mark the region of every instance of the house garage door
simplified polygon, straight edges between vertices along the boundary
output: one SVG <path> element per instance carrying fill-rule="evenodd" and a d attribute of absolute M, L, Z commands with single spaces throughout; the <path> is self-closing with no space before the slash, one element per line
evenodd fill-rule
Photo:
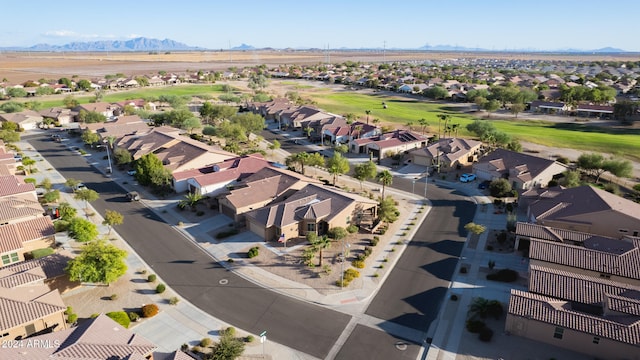
<path fill-rule="evenodd" d="M 254 233 L 258 235 L 262 238 L 265 239 L 265 228 L 261 225 L 257 223 L 251 222 L 253 221 L 248 221 L 249 225 L 249 230 Z"/>

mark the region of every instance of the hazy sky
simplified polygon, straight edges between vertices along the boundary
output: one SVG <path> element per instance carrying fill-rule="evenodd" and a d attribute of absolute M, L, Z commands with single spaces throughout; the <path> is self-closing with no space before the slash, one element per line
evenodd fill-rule
<path fill-rule="evenodd" d="M 191 45 L 212 49 L 227 49 L 244 43 L 255 47 L 294 48 L 304 47 L 329 48 L 417 48 L 422 46 L 443 44 L 499 50 L 517 49 L 552 50 L 571 48 L 587 50 L 610 46 L 629 51 L 640 51 L 639 26 L 635 20 L 640 11 L 640 1 L 548 0 L 529 1 L 519 0 L 410 0 L 400 1 L 364 0 L 198 0 L 133 0 L 81 1 L 21 0 L 2 2 L 0 22 L 0 47 L 15 46 L 30 46 L 40 43 L 62 45 L 73 41 L 124 40 L 135 37 L 167 38 Z"/>

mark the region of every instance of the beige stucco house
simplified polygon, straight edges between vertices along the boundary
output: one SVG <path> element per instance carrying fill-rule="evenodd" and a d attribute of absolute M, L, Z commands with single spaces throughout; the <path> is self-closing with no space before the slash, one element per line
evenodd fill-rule
<path fill-rule="evenodd" d="M 514 190 L 525 190 L 542 187 L 547 187 L 549 183 L 555 175 L 560 174 L 568 170 L 567 166 L 554 160 L 546 159 L 530 155 L 502 149 L 497 149 L 477 160 L 479 161 L 473 164 L 473 172 L 477 175 L 478 179 L 491 181 L 502 178 L 509 180 Z"/>
<path fill-rule="evenodd" d="M 314 184 L 309 184 L 304 187 L 282 201 L 268 205 L 246 213 L 247 228 L 267 241 L 282 239 L 286 240 L 305 236 L 309 233 L 314 233 L 318 235 L 325 235 L 330 228 L 341 227 L 345 228 L 352 224 L 357 224 L 360 218 L 366 214 L 375 216 L 378 201 Z"/>
<path fill-rule="evenodd" d="M 414 150 L 409 153 L 409 157 L 413 164 L 424 166 L 431 166 L 440 164 L 440 170 L 455 169 L 458 165 L 463 166 L 471 164 L 478 159 L 479 152 L 482 142 L 469 139 L 453 138 L 444 139 L 420 149 Z"/>
<path fill-rule="evenodd" d="M 44 285 L 32 285 L 32 286 L 0 288 L 0 340 L 9 340 L 20 339 L 51 328 L 56 331 L 66 329 L 66 322 L 64 312 L 66 308 L 60 295 L 57 290 L 50 290 L 48 286 Z M 0 357 L 6 359 L 6 357 Z"/>

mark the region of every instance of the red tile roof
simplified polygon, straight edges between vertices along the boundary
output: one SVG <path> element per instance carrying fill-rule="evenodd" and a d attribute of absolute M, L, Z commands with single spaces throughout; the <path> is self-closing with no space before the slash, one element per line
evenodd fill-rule
<path fill-rule="evenodd" d="M 201 186 L 206 186 L 221 183 L 230 182 L 234 180 L 241 180 L 250 175 L 255 173 L 265 167 L 271 166 L 269 162 L 263 158 L 261 154 L 250 155 L 229 159 L 217 164 L 211 165 L 204 168 L 189 170 L 173 173 L 173 178 L 177 181 L 192 178 Z"/>
<path fill-rule="evenodd" d="M 3 289 L 0 293 L 0 331 L 5 331 L 24 324 L 30 323 L 37 319 L 53 314 L 62 312 L 66 310 L 61 297 L 57 290 L 51 290 L 45 285 L 8 288 Z M 7 359 L 1 356 L 0 356 L 1 359 Z"/>
<path fill-rule="evenodd" d="M 16 223 L 4 225 L 0 226 L 0 253 L 3 253 L 17 250 L 23 248 L 23 243 L 44 238 L 55 234 L 55 230 L 50 217 L 46 216 L 40 216 L 40 217 Z"/>
<path fill-rule="evenodd" d="M 0 176 L 0 197 L 19 194 L 29 192 L 35 192 L 35 188 L 34 184 L 30 183 L 26 183 L 18 177 L 10 175 Z"/>

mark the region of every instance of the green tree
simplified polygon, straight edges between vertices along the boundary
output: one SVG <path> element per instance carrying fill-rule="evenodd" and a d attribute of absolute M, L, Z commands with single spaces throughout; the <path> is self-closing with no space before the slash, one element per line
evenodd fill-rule
<path fill-rule="evenodd" d="M 108 284 L 113 282 L 126 273 L 127 267 L 125 261 L 127 255 L 126 251 L 119 249 L 113 245 L 109 244 L 104 241 L 95 241 L 84 245 L 81 254 L 69 261 L 65 270 L 72 281 L 77 281 L 93 283 L 104 283 Z"/>
<path fill-rule="evenodd" d="M 362 189 L 362 183 L 367 180 L 375 178 L 377 174 L 377 167 L 373 161 L 369 160 L 368 162 L 359 164 L 354 167 L 354 178 L 359 181 Z"/>
<path fill-rule="evenodd" d="M 6 95 L 12 98 L 22 97 L 26 97 L 27 95 L 27 91 L 22 88 L 9 87 L 5 89 L 5 91 Z"/>
<path fill-rule="evenodd" d="M 188 131 L 190 135 L 194 129 L 197 129 L 202 127 L 202 125 L 199 119 L 195 117 L 192 117 L 187 119 L 182 123 L 181 128 Z"/>
<path fill-rule="evenodd" d="M 125 165 L 131 163 L 133 160 L 131 153 L 126 149 L 122 148 L 118 148 L 114 150 L 113 154 L 116 164 L 121 165 Z"/>
<path fill-rule="evenodd" d="M 265 125 L 264 119 L 261 115 L 252 113 L 241 113 L 234 115 L 230 118 L 230 122 L 234 124 L 238 124 L 244 128 L 247 135 L 250 133 L 258 134 L 264 129 Z"/>
<path fill-rule="evenodd" d="M 268 146 L 269 150 L 273 150 L 271 151 L 277 150 L 281 148 L 281 143 L 276 139 Z"/>
<path fill-rule="evenodd" d="M 382 197 L 384 200 L 385 196 L 385 193 L 386 187 L 391 185 L 393 182 L 393 176 L 389 170 L 384 170 L 380 172 L 376 175 L 376 177 L 377 181 L 381 183 L 383 187 L 382 188 Z"/>
<path fill-rule="evenodd" d="M 486 102 L 483 107 L 484 110 L 487 111 L 487 117 L 489 118 L 492 112 L 495 112 L 500 106 L 500 101 L 496 100 L 490 100 Z"/>
<path fill-rule="evenodd" d="M 68 222 L 75 218 L 77 213 L 77 210 L 68 203 L 64 202 L 59 204 L 58 209 L 60 215 L 60 219 Z"/>
<path fill-rule="evenodd" d="M 337 176 L 339 175 L 349 173 L 350 167 L 348 159 L 343 157 L 340 153 L 334 153 L 333 157 L 326 159 L 326 166 L 327 170 L 333 177 L 333 185 L 336 186 Z"/>
<path fill-rule="evenodd" d="M 109 228 L 109 234 L 111 234 L 112 227 L 117 225 L 121 225 L 123 223 L 124 217 L 122 214 L 114 210 L 106 210 L 105 212 L 104 219 L 102 223 L 103 225 L 107 225 Z"/>
<path fill-rule="evenodd" d="M 99 142 L 100 140 L 100 136 L 96 133 L 90 130 L 86 130 L 82 133 L 81 138 L 85 144 L 91 145 Z"/>
<path fill-rule="evenodd" d="M 422 118 L 419 121 L 418 119 L 418 124 L 419 124 L 421 129 L 421 133 L 424 135 L 426 130 L 428 126 L 428 121 L 426 119 Z"/>
<path fill-rule="evenodd" d="M 79 81 L 78 80 L 77 87 L 80 89 L 84 91 L 88 91 L 91 90 L 91 82 L 85 79 L 83 79 Z"/>
<path fill-rule="evenodd" d="M 12 143 L 20 141 L 20 135 L 18 132 L 12 131 L 1 130 L 0 133 L 0 140 L 4 141 L 6 143 Z"/>
<path fill-rule="evenodd" d="M 498 198 L 503 197 L 509 196 L 512 192 L 512 188 L 510 182 L 506 179 L 501 178 L 492 181 L 489 185 L 490 195 Z"/>
<path fill-rule="evenodd" d="M 310 242 L 311 240 L 311 245 L 315 248 L 319 255 L 319 264 L 320 268 L 322 266 L 323 254 L 323 250 L 331 247 L 331 240 L 326 236 L 317 236 L 315 237 L 311 237 Z"/>
<path fill-rule="evenodd" d="M 525 105 L 522 103 L 515 103 L 511 105 L 510 109 L 511 113 L 515 115 L 515 118 L 517 118 L 519 113 L 525 110 Z"/>
<path fill-rule="evenodd" d="M 81 200 L 85 202 L 85 210 L 88 206 L 88 203 L 96 200 L 100 198 L 97 192 L 93 190 L 85 188 L 86 189 L 81 189 L 75 192 L 74 197 L 76 199 Z"/>
<path fill-rule="evenodd" d="M 335 146 L 334 147 L 334 151 L 335 151 L 341 154 L 344 154 L 348 152 L 348 146 L 345 144 L 340 144 Z"/>
<path fill-rule="evenodd" d="M 44 178 L 39 185 L 41 187 L 48 191 L 49 191 L 52 189 L 53 185 L 50 179 L 48 178 Z"/>
<path fill-rule="evenodd" d="M 561 180 L 561 185 L 567 188 L 577 187 L 581 185 L 581 179 L 580 172 L 578 171 L 570 170 L 563 173 L 563 177 Z"/>
<path fill-rule="evenodd" d="M 179 206 L 184 207 L 188 206 L 193 210 L 191 211 L 195 211 L 198 204 L 199 203 L 204 199 L 204 196 L 198 193 L 189 193 L 185 195 L 184 199 L 179 202 Z"/>
<path fill-rule="evenodd" d="M 171 173 L 166 169 L 164 167 L 161 160 L 153 153 L 150 153 L 143 156 L 135 162 L 136 178 L 141 185 L 151 185 L 158 188 L 168 185 L 171 179 Z"/>
<path fill-rule="evenodd" d="M 96 225 L 92 222 L 88 220 L 78 217 L 74 217 L 69 223 L 68 228 L 69 236 L 79 242 L 87 242 L 95 240 L 99 233 Z"/>
<path fill-rule="evenodd" d="M 391 197 L 385 198 L 380 197 L 378 207 L 378 217 L 380 221 L 387 223 L 391 223 L 395 222 L 398 218 L 400 214 L 395 204 L 395 200 Z"/>
<path fill-rule="evenodd" d="M 603 166 L 603 170 L 607 171 L 617 177 L 622 178 L 631 178 L 633 175 L 633 167 L 632 163 L 628 160 L 618 160 L 612 158 L 604 161 Z M 596 178 L 596 183 L 598 180 Z"/>
<path fill-rule="evenodd" d="M 53 190 L 46 192 L 43 196 L 43 198 L 46 203 L 51 203 L 55 202 L 60 199 L 60 194 L 59 190 Z"/>
<path fill-rule="evenodd" d="M 72 95 L 66 95 L 62 101 L 62 102 L 67 109 L 72 109 L 80 104 L 76 98 Z"/>
<path fill-rule="evenodd" d="M 262 74 L 252 73 L 249 78 L 247 86 L 251 89 L 256 93 L 263 90 L 264 89 L 268 86 L 268 82 L 266 77 Z"/>
<path fill-rule="evenodd" d="M 37 163 L 36 162 L 35 160 L 28 157 L 23 157 L 22 162 L 23 165 L 26 166 L 27 171 L 31 174 L 33 170 L 33 166 Z"/>
<path fill-rule="evenodd" d="M 2 111 L 6 113 L 11 113 L 20 112 L 24 110 L 25 106 L 21 103 L 13 101 L 8 101 L 0 106 L 0 111 Z M 3 122 L 3 129 L 9 130 L 4 127 L 4 124 L 7 124 L 11 122 Z M 18 126 L 14 123 L 10 123 L 16 125 L 16 129 L 17 127 Z"/>
<path fill-rule="evenodd" d="M 213 126 L 209 125 L 205 125 L 202 130 L 202 134 L 210 137 L 216 135 L 216 128 Z"/>

